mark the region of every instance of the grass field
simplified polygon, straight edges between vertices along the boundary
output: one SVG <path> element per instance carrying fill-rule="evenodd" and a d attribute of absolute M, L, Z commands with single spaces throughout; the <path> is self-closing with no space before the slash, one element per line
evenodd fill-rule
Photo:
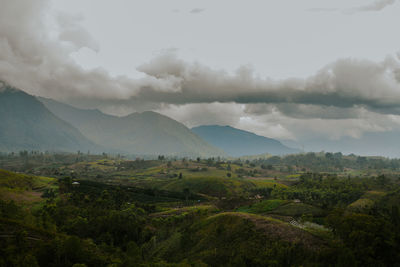
<path fill-rule="evenodd" d="M 11 200 L 24 206 L 30 208 L 34 206 L 41 205 L 39 204 L 45 200 L 41 197 L 44 190 L 47 189 L 56 189 L 56 179 L 47 177 L 36 176 L 32 176 L 10 172 L 4 170 L 0 170 L 0 199 L 9 201 Z"/>
<path fill-rule="evenodd" d="M 290 203 L 283 205 L 280 206 L 273 210 L 271 213 L 279 215 L 288 216 L 298 217 L 304 215 L 310 215 L 315 217 L 319 217 L 324 215 L 324 211 L 321 209 L 314 206 L 303 203 L 298 203 L 290 202 Z"/>
<path fill-rule="evenodd" d="M 288 202 L 288 201 L 276 199 L 271 199 L 273 200 L 264 200 L 260 202 L 252 204 L 251 206 L 247 206 L 241 207 L 236 210 L 239 212 L 245 212 L 259 214 L 271 212 L 280 206 Z"/>
<path fill-rule="evenodd" d="M 257 187 L 260 188 L 287 188 L 288 186 L 271 179 L 247 179 L 247 181 L 249 181 Z"/>
<path fill-rule="evenodd" d="M 361 211 L 366 210 L 372 207 L 374 203 L 374 201 L 370 199 L 365 198 L 361 198 L 357 200 L 349 205 L 348 208 L 353 211 Z"/>

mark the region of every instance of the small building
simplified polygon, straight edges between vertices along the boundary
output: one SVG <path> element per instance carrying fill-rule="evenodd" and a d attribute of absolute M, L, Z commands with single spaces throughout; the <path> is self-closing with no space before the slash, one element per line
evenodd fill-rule
<path fill-rule="evenodd" d="M 259 200 L 263 198 L 261 195 L 258 194 L 253 197 L 258 200 Z"/>

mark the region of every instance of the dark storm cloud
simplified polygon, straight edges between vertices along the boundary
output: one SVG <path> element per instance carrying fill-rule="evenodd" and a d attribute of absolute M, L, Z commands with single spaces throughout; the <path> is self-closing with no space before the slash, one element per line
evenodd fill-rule
<path fill-rule="evenodd" d="M 222 71 L 216 71 L 199 64 L 190 64 L 178 59 L 173 54 L 167 54 L 157 58 L 137 69 L 158 79 L 173 78 L 178 82 L 179 90 L 172 92 L 167 91 L 163 92 L 156 91 L 149 87 L 141 89 L 132 99 L 141 99 L 153 102 L 162 102 L 176 104 L 222 102 L 233 102 L 247 104 L 263 103 L 276 104 L 282 104 L 286 103 L 295 104 L 324 106 L 348 109 L 359 106 L 385 113 L 398 112 L 400 97 L 400 85 L 398 79 L 399 63 L 395 58 L 389 58 L 380 64 L 368 61 L 347 59 L 340 60 L 325 67 L 315 75 L 307 79 L 292 79 L 280 81 L 274 81 L 257 77 L 247 68 L 240 68 L 233 76 Z M 341 112 L 341 116 L 345 116 L 345 112 Z"/>

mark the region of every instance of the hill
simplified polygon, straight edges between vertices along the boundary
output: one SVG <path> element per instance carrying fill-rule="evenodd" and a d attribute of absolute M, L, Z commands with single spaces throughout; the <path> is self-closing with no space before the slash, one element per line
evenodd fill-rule
<path fill-rule="evenodd" d="M 100 151 L 97 146 L 85 137 L 75 128 L 71 125 L 57 117 L 52 113 L 39 101 L 33 96 L 3 83 L 0 83 L 0 151 L 38 150 L 74 152 L 78 150 L 96 150 Z"/>
<path fill-rule="evenodd" d="M 284 145 L 277 140 L 254 134 L 250 132 L 241 130 L 229 126 L 207 125 L 205 126 L 200 126 L 192 128 L 192 131 L 211 144 L 225 151 L 228 155 L 236 157 L 251 155 L 265 154 L 266 153 L 273 155 L 279 155 L 290 154 L 299 152 L 298 150 L 290 148 Z"/>
<path fill-rule="evenodd" d="M 299 266 L 305 263 L 315 262 L 314 255 L 318 251 L 323 251 L 325 248 L 324 241 L 303 230 L 278 220 L 267 217 L 242 213 L 224 212 L 213 216 L 198 220 L 182 233 L 178 233 L 165 241 L 160 243 L 156 249 L 156 256 L 166 259 L 173 262 L 178 262 L 186 257 L 189 261 L 198 262 L 212 266 Z"/>
<path fill-rule="evenodd" d="M 222 151 L 212 146 L 192 132 L 184 125 L 170 118 L 154 112 L 133 113 L 127 116 L 119 117 L 105 114 L 98 110 L 90 110 L 80 109 L 50 99 L 40 98 L 40 101 L 55 114 L 77 128 L 88 138 L 96 143 L 111 149 L 116 149 L 122 152 L 135 155 L 160 155 L 193 156 L 200 156 L 204 157 L 225 155 Z"/>
<path fill-rule="evenodd" d="M 47 177 L 33 176 L 11 172 L 4 170 L 0 169 L 0 201 L 12 200 L 17 203 L 22 204 L 28 207 L 32 206 L 44 200 L 41 197 L 46 190 L 51 190 L 56 188 L 56 179 Z"/>

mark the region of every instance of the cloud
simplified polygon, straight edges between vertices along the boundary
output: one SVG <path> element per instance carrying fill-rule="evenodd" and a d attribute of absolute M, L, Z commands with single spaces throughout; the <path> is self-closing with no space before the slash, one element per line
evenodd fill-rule
<path fill-rule="evenodd" d="M 83 17 L 61 14 L 54 19 L 57 31 L 57 35 L 50 35 L 47 26 L 43 21 L 47 11 L 49 2 L 45 0 L 18 1 L 14 0 L 2 0 L 2 7 L 0 11 L 0 79 L 25 90 L 29 93 L 65 101 L 86 107 L 99 108 L 110 113 L 125 114 L 135 111 L 156 110 L 184 122 L 190 126 L 201 124 L 229 124 L 243 129 L 249 127 L 258 133 L 272 137 L 281 136 L 291 139 L 298 135 L 311 136 L 310 132 L 335 136 L 345 135 L 357 137 L 366 131 L 384 131 L 398 125 L 400 110 L 400 70 L 399 55 L 387 58 L 380 62 L 355 59 L 341 59 L 327 65 L 312 76 L 305 79 L 274 80 L 257 76 L 250 66 L 239 67 L 235 73 L 229 73 L 223 70 L 216 70 L 196 62 L 192 63 L 182 60 L 172 51 L 163 52 L 137 69 L 144 74 L 142 79 L 131 79 L 124 76 L 112 77 L 105 69 L 84 70 L 71 59 L 70 54 L 82 47 L 88 47 L 95 50 L 100 48 L 87 31 L 80 26 Z"/>
<path fill-rule="evenodd" d="M 326 66 L 313 76 L 306 79 L 292 79 L 277 81 L 269 79 L 263 79 L 254 75 L 252 70 L 247 67 L 240 67 L 235 74 L 229 74 L 223 71 L 213 70 L 198 63 L 186 63 L 172 54 L 164 54 L 139 67 L 138 70 L 156 79 L 162 79 L 173 80 L 176 87 L 174 92 L 168 90 L 161 92 L 150 87 L 142 88 L 132 99 L 140 99 L 151 102 L 161 102 L 173 104 L 222 102 L 234 102 L 244 104 L 254 104 L 258 103 L 279 104 L 299 104 L 304 106 L 311 105 L 349 109 L 356 107 L 361 107 L 381 113 L 387 113 L 400 114 L 400 86 L 398 77 L 399 63 L 395 58 L 389 58 L 379 63 L 364 60 L 348 59 L 342 59 Z M 280 106 L 287 109 L 291 106 Z"/>
<path fill-rule="evenodd" d="M 59 99 L 69 99 L 73 98 L 88 99 L 92 98 L 101 100 L 108 99 L 126 99 L 141 87 L 143 82 L 146 86 L 151 85 L 153 89 L 160 88 L 164 89 L 173 86 L 173 81 L 165 79 L 161 82 L 152 78 L 140 80 L 132 80 L 123 76 L 111 77 L 108 72 L 103 69 L 84 70 L 71 59 L 70 54 L 85 46 L 97 50 L 98 46 L 88 32 L 79 25 L 83 17 L 60 14 L 53 21 L 52 29 L 43 19 L 48 17 L 49 0 L 41 0 L 24 1 L 16 0 L 2 0 L 0 12 L 0 80 L 4 80 L 13 85 L 23 89 L 32 94 Z M 57 34 L 50 34 L 55 29 Z"/>
<path fill-rule="evenodd" d="M 275 104 L 283 113 L 294 116 L 315 116 L 319 114 L 329 113 L 334 115 L 319 115 L 325 118 L 334 117 L 354 117 L 354 108 L 360 107 L 375 112 L 387 114 L 400 114 L 400 64 L 397 57 L 389 57 L 381 62 L 352 59 L 342 59 L 327 65 L 314 75 L 306 79 L 273 80 L 256 76 L 251 68 L 247 66 L 240 67 L 235 73 L 231 74 L 221 70 L 215 70 L 198 63 L 189 63 L 178 58 L 173 51 L 166 51 L 136 69 L 146 74 L 140 79 L 130 79 L 124 76 L 112 77 L 103 69 L 84 70 L 73 61 L 69 54 L 83 46 L 96 48 L 96 44 L 87 32 L 78 25 L 82 17 L 62 14 L 57 17 L 60 33 L 58 38 L 50 38 L 42 19 L 49 2 L 42 0 L 32 0 L 28 4 L 18 1 L 4 0 L 0 12 L 0 78 L 29 92 L 39 95 L 61 99 L 75 99 L 99 104 L 122 105 L 150 106 L 154 107 L 164 104 L 180 105 L 198 103 Z M 22 18 L 15 20 L 15 16 Z"/>
<path fill-rule="evenodd" d="M 240 122 L 240 118 L 244 113 L 244 105 L 239 105 L 235 103 L 210 103 L 206 104 L 197 104 L 173 105 L 164 105 L 155 110 L 173 118 L 183 123 L 189 127 L 208 124 L 225 125 L 236 125 Z"/>
<path fill-rule="evenodd" d="M 198 14 L 204 12 L 205 10 L 206 9 L 198 8 L 192 8 L 194 9 L 190 10 L 190 13 L 194 14 Z"/>
<path fill-rule="evenodd" d="M 345 14 L 354 14 L 360 12 L 375 12 L 380 11 L 389 6 L 394 4 L 397 0 L 377 0 L 373 2 L 366 5 L 348 8 L 314 8 L 308 9 L 308 11 L 317 12 L 341 12 Z"/>
<path fill-rule="evenodd" d="M 356 12 L 375 11 L 379 11 L 387 7 L 388 6 L 392 5 L 397 1 L 395 0 L 377 0 L 372 3 L 367 5 L 364 5 L 359 7 L 353 8 L 353 11 Z"/>
<path fill-rule="evenodd" d="M 382 132 L 400 129 L 400 125 L 399 116 L 380 114 L 361 109 L 361 110 L 354 109 L 355 116 L 350 117 L 346 116 L 326 119 L 313 114 L 310 116 L 293 116 L 293 114 L 287 114 L 283 112 L 278 108 L 273 107 L 269 111 L 262 111 L 256 112 L 251 105 L 246 105 L 243 116 L 247 116 L 258 122 L 261 126 L 260 133 L 268 136 L 268 130 L 262 130 L 263 125 L 270 127 L 280 125 L 288 134 L 283 137 L 276 136 L 279 138 L 296 140 L 311 140 L 320 138 L 333 140 L 337 140 L 344 136 L 355 138 L 360 138 L 366 132 Z"/>
<path fill-rule="evenodd" d="M 246 113 L 258 115 L 267 114 L 275 111 L 279 112 L 284 115 L 292 118 L 301 119 L 310 119 L 317 118 L 331 120 L 340 119 L 359 118 L 363 116 L 368 111 L 364 108 L 360 107 L 346 108 L 342 108 L 331 106 L 326 106 L 312 105 L 300 104 L 285 103 L 281 104 L 248 104 L 245 109 Z"/>
<path fill-rule="evenodd" d="M 334 12 L 342 10 L 339 8 L 310 8 L 308 9 L 307 10 L 307 11 L 314 12 Z"/>
<path fill-rule="evenodd" d="M 191 127 L 199 125 L 209 125 L 213 124 L 222 125 L 229 125 L 241 129 L 251 131 L 257 134 L 273 138 L 289 140 L 306 140 L 321 139 L 338 140 L 345 136 L 353 138 L 360 138 L 366 132 L 382 132 L 394 130 L 400 130 L 400 116 L 380 114 L 362 110 L 355 116 L 348 118 L 346 116 L 327 119 L 316 116 L 306 117 L 296 117 L 284 113 L 273 105 L 267 108 L 255 110 L 255 105 L 230 103 L 206 103 L 202 104 L 164 105 L 156 110 L 161 113 L 173 118 Z M 257 104 L 258 108 L 265 104 Z"/>
<path fill-rule="evenodd" d="M 73 15 L 65 13 L 60 13 L 57 18 L 57 22 L 59 27 L 59 40 L 67 42 L 75 46 L 75 49 L 80 49 L 78 48 L 86 47 L 95 51 L 98 52 L 99 48 L 99 45 L 88 32 L 87 30 L 83 28 L 80 24 L 83 20 L 83 16 L 79 15 Z"/>

